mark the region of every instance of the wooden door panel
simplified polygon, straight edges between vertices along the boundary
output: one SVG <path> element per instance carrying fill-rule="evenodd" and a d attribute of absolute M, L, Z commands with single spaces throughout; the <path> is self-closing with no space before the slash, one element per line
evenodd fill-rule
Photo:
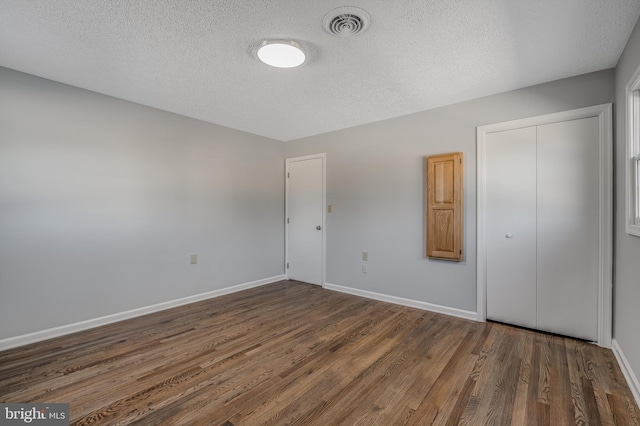
<path fill-rule="evenodd" d="M 426 253 L 427 257 L 459 261 L 463 260 L 463 153 L 452 153 L 426 157 L 426 231 Z"/>
<path fill-rule="evenodd" d="M 447 160 L 434 161 L 433 167 L 434 169 L 434 180 L 435 190 L 433 202 L 436 204 L 454 204 L 454 173 L 455 167 L 453 159 L 445 159 Z"/>
<path fill-rule="evenodd" d="M 434 219 L 432 222 L 433 228 L 430 232 L 435 235 L 434 242 L 434 250 L 438 252 L 445 252 L 452 253 L 455 251 L 455 247 L 453 234 L 454 220 L 454 211 L 451 209 L 436 209 L 434 212 Z"/>

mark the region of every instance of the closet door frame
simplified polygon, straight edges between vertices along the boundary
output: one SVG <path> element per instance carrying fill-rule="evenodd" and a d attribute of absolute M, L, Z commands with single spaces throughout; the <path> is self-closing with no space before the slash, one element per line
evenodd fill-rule
<path fill-rule="evenodd" d="M 477 291 L 477 321 L 486 322 L 486 292 L 487 288 L 486 271 L 487 259 L 486 238 L 486 138 L 490 133 L 592 117 L 597 117 L 599 121 L 599 162 L 599 243 L 598 286 L 598 318 L 597 345 L 610 349 L 612 336 L 612 238 L 613 232 L 612 211 L 613 207 L 612 196 L 613 189 L 612 162 L 612 103 L 600 105 L 482 126 L 477 127 Z"/>

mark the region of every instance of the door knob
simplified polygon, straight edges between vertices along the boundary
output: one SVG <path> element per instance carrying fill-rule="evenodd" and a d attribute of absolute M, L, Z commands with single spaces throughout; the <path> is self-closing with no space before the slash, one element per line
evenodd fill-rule
<path fill-rule="evenodd" d="M 316 226 L 316 230 L 321 230 L 321 226 Z"/>
<path fill-rule="evenodd" d="M 508 232 L 505 236 L 505 238 L 510 239 L 514 238 L 513 237 L 513 234 L 509 233 Z"/>

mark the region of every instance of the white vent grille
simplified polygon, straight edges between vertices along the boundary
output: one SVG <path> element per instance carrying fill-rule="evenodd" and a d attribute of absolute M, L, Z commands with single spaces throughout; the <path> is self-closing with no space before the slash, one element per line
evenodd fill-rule
<path fill-rule="evenodd" d="M 369 15 L 364 10 L 353 7 L 341 7 L 331 11 L 323 18 L 323 27 L 331 35 L 343 37 L 352 36 L 362 32 L 368 27 L 370 20 Z"/>

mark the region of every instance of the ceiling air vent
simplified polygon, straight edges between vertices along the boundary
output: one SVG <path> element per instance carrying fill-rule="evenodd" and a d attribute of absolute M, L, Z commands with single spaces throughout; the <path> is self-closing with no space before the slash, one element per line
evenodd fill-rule
<path fill-rule="evenodd" d="M 354 7 L 340 7 L 329 12 L 323 19 L 323 27 L 331 35 L 343 37 L 352 36 L 361 33 L 368 27 L 370 20 L 369 15 L 364 10 Z"/>

